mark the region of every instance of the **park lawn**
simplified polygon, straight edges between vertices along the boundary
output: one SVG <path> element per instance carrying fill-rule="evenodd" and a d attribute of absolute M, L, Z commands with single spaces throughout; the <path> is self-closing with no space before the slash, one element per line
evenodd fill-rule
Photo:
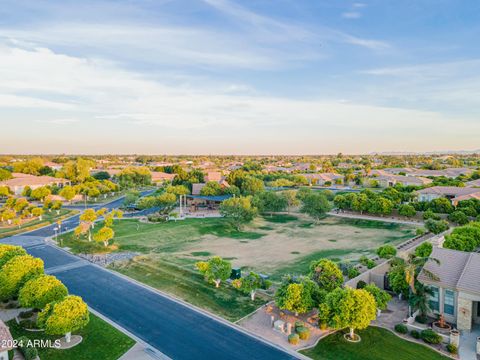
<path fill-rule="evenodd" d="M 251 301 L 249 295 L 245 295 L 241 293 L 226 282 L 222 282 L 219 288 L 215 288 L 214 284 L 206 282 L 203 277 L 194 268 L 194 263 L 188 259 L 181 265 L 177 262 L 173 263 L 159 255 L 150 255 L 146 256 L 139 256 L 125 265 L 111 268 L 136 280 L 173 295 L 178 298 L 233 322 L 245 316 L 254 311 L 269 300 L 265 295 L 257 294 L 255 301 Z"/>
<path fill-rule="evenodd" d="M 59 214 L 56 213 L 56 211 L 46 212 L 42 215 L 42 220 L 36 219 L 27 222 L 21 225 L 20 227 L 16 226 L 0 227 L 0 238 L 11 236 L 16 234 L 34 230 L 44 226 L 50 225 L 60 219 L 64 219 L 68 217 L 72 216 L 78 213 L 78 210 L 61 209 Z"/>
<path fill-rule="evenodd" d="M 400 360 L 445 360 L 449 358 L 442 355 L 424 345 L 410 342 L 402 339 L 388 330 L 377 327 L 370 327 L 366 329 L 358 332 L 362 340 L 358 343 L 351 343 L 346 341 L 343 336 L 344 332 L 340 331 L 328 336 L 320 341 L 315 347 L 307 350 L 301 351 L 301 353 L 313 359 L 317 360 L 389 360 L 393 359 Z"/>
<path fill-rule="evenodd" d="M 39 358 L 47 360 L 95 360 L 99 359 L 106 360 L 115 360 L 119 358 L 135 344 L 135 341 L 123 333 L 93 314 L 90 314 L 90 320 L 88 325 L 83 329 L 73 334 L 80 335 L 84 338 L 81 343 L 73 348 L 64 350 L 51 348 L 38 348 Z M 61 337 L 47 335 L 43 332 L 30 332 L 23 329 L 17 324 L 15 320 L 11 320 L 8 324 L 13 337 L 15 339 L 21 336 L 26 336 L 31 340 L 38 339 L 51 340 L 53 341 Z"/>

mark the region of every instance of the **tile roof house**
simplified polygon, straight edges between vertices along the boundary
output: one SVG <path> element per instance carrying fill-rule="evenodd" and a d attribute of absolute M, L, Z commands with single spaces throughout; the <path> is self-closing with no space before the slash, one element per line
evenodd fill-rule
<path fill-rule="evenodd" d="M 404 186 L 422 186 L 427 185 L 433 182 L 433 180 L 423 177 L 410 176 L 394 175 L 389 174 L 385 175 L 381 175 L 369 178 L 372 180 L 376 180 L 381 187 L 388 187 L 393 186 L 396 184 L 400 184 Z"/>
<path fill-rule="evenodd" d="M 394 174 L 405 173 L 406 176 L 413 176 L 436 177 L 440 177 L 455 178 L 461 175 L 467 175 L 471 174 L 474 170 L 470 168 L 449 168 L 441 170 L 418 169 L 414 168 L 387 168 L 383 170 L 389 173 Z"/>
<path fill-rule="evenodd" d="M 9 329 L 1 319 L 0 322 L 0 360 L 7 360 L 9 359 L 8 355 L 8 351 L 13 350 L 13 338 L 9 330 Z"/>
<path fill-rule="evenodd" d="M 54 186 L 62 187 L 66 185 L 70 185 L 70 180 L 48 176 L 37 176 L 22 174 L 11 179 L 2 181 L 0 182 L 0 186 L 6 186 L 16 195 L 21 195 L 23 191 L 28 185 L 32 190 L 40 187 L 47 186 Z M 13 176 L 17 175 L 17 173 L 14 173 Z"/>
<path fill-rule="evenodd" d="M 163 172 L 151 172 L 152 180 L 152 182 L 157 183 L 170 182 L 175 178 L 176 174 L 171 174 Z"/>
<path fill-rule="evenodd" d="M 340 174 L 332 173 L 305 173 L 303 174 L 299 174 L 299 175 L 304 177 L 308 180 L 310 185 L 325 185 L 325 183 L 329 182 L 333 185 L 337 179 L 341 179 L 343 181 L 344 176 Z"/>
<path fill-rule="evenodd" d="M 434 199 L 444 197 L 450 199 L 453 205 L 457 205 L 459 201 L 465 200 L 473 198 L 479 198 L 480 194 L 480 189 L 476 188 L 466 187 L 442 186 L 436 186 L 424 189 L 423 189 L 416 192 L 418 196 L 418 201 L 430 201 Z"/>
<path fill-rule="evenodd" d="M 431 315 L 443 314 L 447 321 L 456 324 L 459 330 L 471 330 L 473 324 L 480 324 L 480 254 L 434 247 L 431 257 L 436 259 L 440 262 L 428 261 L 424 267 L 424 269 L 429 271 L 435 275 L 437 279 L 430 279 L 423 270 L 417 278 L 420 282 L 430 287 L 433 293 L 429 298 L 430 311 Z"/>

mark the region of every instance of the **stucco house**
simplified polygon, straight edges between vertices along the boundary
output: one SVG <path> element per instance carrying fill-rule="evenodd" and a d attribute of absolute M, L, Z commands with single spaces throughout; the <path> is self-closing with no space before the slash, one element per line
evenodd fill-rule
<path fill-rule="evenodd" d="M 418 196 L 418 201 L 430 201 L 434 199 L 443 197 L 448 198 L 455 206 L 459 201 L 466 200 L 472 198 L 480 198 L 480 189 L 476 188 L 468 187 L 440 186 L 435 186 L 429 188 L 423 189 L 416 192 Z"/>
<path fill-rule="evenodd" d="M 13 344 L 13 339 L 8 327 L 5 324 L 1 319 L 0 321 L 0 360 L 7 360 L 9 359 L 8 355 L 8 351 L 12 350 L 14 346 L 10 346 Z"/>
<path fill-rule="evenodd" d="M 419 274 L 418 279 L 421 283 L 428 285 L 433 291 L 433 295 L 429 298 L 430 312 L 431 316 L 443 314 L 446 321 L 455 324 L 458 329 L 470 331 L 475 324 L 480 324 L 480 253 L 471 253 L 447 249 L 434 247 L 431 257 L 436 259 L 440 262 L 428 261 L 424 268 L 436 275 L 437 279 L 432 279 L 425 275 L 424 270 Z"/>
<path fill-rule="evenodd" d="M 334 173 L 303 173 L 305 174 L 300 174 L 298 175 L 305 177 L 308 181 L 310 186 L 311 185 L 320 185 L 322 186 L 326 184 L 324 183 L 329 183 L 332 185 L 336 183 L 336 181 L 340 181 L 343 183 L 344 176 L 340 174 Z"/>
<path fill-rule="evenodd" d="M 400 184 L 404 186 L 422 186 L 430 184 L 433 180 L 423 177 L 408 176 L 396 175 L 380 175 L 375 177 L 369 178 L 372 180 L 376 180 L 379 184 L 380 187 L 389 187 L 397 185 L 395 184 Z"/>
<path fill-rule="evenodd" d="M 17 173 L 13 173 L 14 178 L 6 180 L 0 182 L 0 186 L 6 186 L 16 195 L 21 195 L 23 191 L 28 185 L 32 190 L 40 187 L 47 186 L 55 186 L 62 187 L 71 184 L 70 180 L 48 176 L 37 176 Z"/>

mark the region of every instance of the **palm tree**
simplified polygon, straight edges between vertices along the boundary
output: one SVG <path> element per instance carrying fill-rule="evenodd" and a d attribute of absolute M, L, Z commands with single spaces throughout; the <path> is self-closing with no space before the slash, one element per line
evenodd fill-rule
<path fill-rule="evenodd" d="M 421 316 L 425 316 L 430 309 L 428 300 L 429 296 L 433 295 L 432 289 L 426 286 L 419 282 L 416 282 L 415 287 L 416 291 L 411 293 L 409 299 L 409 304 L 412 309 L 418 309 Z"/>
<path fill-rule="evenodd" d="M 425 275 L 432 280 L 438 281 L 439 279 L 437 275 L 428 270 L 424 268 L 425 264 L 429 261 L 433 261 L 440 265 L 440 261 L 438 259 L 429 257 L 420 257 L 416 256 L 411 252 L 405 262 L 405 278 L 410 287 L 411 292 L 414 294 L 416 293 L 416 279 L 418 275 L 422 270 Z"/>

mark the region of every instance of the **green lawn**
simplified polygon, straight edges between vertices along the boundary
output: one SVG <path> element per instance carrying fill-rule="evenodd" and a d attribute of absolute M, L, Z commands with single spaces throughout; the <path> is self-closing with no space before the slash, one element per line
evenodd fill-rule
<path fill-rule="evenodd" d="M 116 270 L 128 276 L 153 287 L 169 293 L 190 303 L 224 318 L 231 321 L 236 321 L 266 303 L 267 299 L 262 296 L 257 294 L 256 300 L 252 302 L 249 296 L 243 295 L 226 283 L 222 283 L 220 288 L 217 289 L 213 284 L 205 282 L 203 278 L 194 268 L 193 262 L 187 261 L 181 266 L 178 262 L 172 263 L 162 257 L 156 256 L 141 256 L 130 262 L 127 266 L 113 268 Z"/>
<path fill-rule="evenodd" d="M 370 327 L 365 330 L 357 332 L 363 340 L 358 343 L 352 343 L 348 342 L 344 339 L 342 331 L 337 332 L 320 341 L 314 348 L 302 351 L 301 353 L 313 359 L 324 360 L 429 360 L 444 360 L 448 359 L 427 347 L 422 345 L 409 342 L 400 338 L 386 329 L 375 327 Z"/>
<path fill-rule="evenodd" d="M 10 236 L 27 231 L 36 229 L 51 224 L 59 219 L 63 219 L 67 217 L 72 216 L 78 212 L 75 210 L 61 209 L 59 215 L 57 215 L 56 211 L 46 212 L 42 215 L 42 220 L 37 219 L 27 222 L 23 224 L 19 227 L 18 226 L 0 227 L 0 238 Z"/>
<path fill-rule="evenodd" d="M 107 323 L 90 313 L 90 323 L 83 329 L 74 333 L 83 337 L 82 343 L 70 349 L 65 350 L 49 348 L 38 348 L 39 356 L 42 360 L 115 360 L 120 357 L 135 344 L 135 341 Z M 61 337 L 47 335 L 43 332 L 32 332 L 26 331 L 19 326 L 15 320 L 11 320 L 8 324 L 13 337 L 26 336 L 31 340 L 38 339 L 49 339 L 53 341 Z"/>

